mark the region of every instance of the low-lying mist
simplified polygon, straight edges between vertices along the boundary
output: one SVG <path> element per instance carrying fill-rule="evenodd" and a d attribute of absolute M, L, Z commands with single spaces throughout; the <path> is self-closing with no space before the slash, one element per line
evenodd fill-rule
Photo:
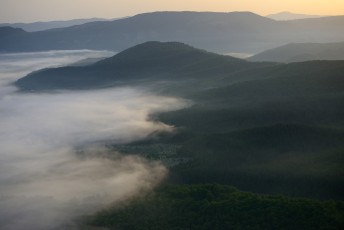
<path fill-rule="evenodd" d="M 137 156 L 125 156 L 107 149 L 102 143 L 110 141 L 112 143 L 126 143 L 144 138 L 156 131 L 173 131 L 173 127 L 149 119 L 150 114 L 161 111 L 176 110 L 186 106 L 186 102 L 179 99 L 157 96 L 136 88 L 116 88 L 92 91 L 57 91 L 49 93 L 20 93 L 10 83 L 31 71 L 46 67 L 62 65 L 78 61 L 85 58 L 109 56 L 105 53 L 88 51 L 50 51 L 52 52 L 22 54 L 0 55 L 0 169 L 0 229 L 9 230 L 34 229 L 38 230 L 61 229 L 72 229 L 75 219 L 83 215 L 90 214 L 104 207 L 148 190 L 161 181 L 167 172 L 164 166 L 158 162 L 150 162 Z"/>

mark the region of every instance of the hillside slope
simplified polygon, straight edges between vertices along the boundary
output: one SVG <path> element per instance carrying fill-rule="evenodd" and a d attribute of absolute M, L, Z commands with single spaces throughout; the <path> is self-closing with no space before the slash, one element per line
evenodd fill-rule
<path fill-rule="evenodd" d="M 231 187 L 211 184 L 206 185 L 174 186 L 166 186 L 160 189 L 149 197 L 145 197 L 131 202 L 130 204 L 117 208 L 113 208 L 101 211 L 87 221 L 86 224 L 91 226 L 104 227 L 111 229 L 130 229 L 134 230 L 138 229 L 169 230 L 190 229 L 201 230 L 212 229 L 216 230 L 231 229 L 235 230 L 246 229 L 264 229 L 268 230 L 281 229 L 292 229 L 296 230 L 311 229 L 340 229 L 344 227 L 343 218 L 343 202 L 318 201 L 303 199 L 296 199 L 278 196 L 267 196 L 242 192 Z"/>
<path fill-rule="evenodd" d="M 344 42 L 339 43 L 297 43 L 289 44 L 279 47 L 265 51 L 248 58 L 248 60 L 253 61 L 272 61 L 288 63 L 291 62 L 297 62 L 315 60 L 344 60 Z"/>
<path fill-rule="evenodd" d="M 81 67 L 64 67 L 42 70 L 32 73 L 25 77 L 18 80 L 15 85 L 24 90 L 76 89 L 84 89 L 108 87 L 118 85 L 122 83 L 126 84 L 143 80 L 151 82 L 156 81 L 172 81 L 189 79 L 201 79 L 213 75 L 214 79 L 232 72 L 273 64 L 250 63 L 246 61 L 228 56 L 224 56 L 213 53 L 206 52 L 181 43 L 171 42 L 164 43 L 158 42 L 147 42 L 128 49 L 114 56 L 101 61 L 89 66 Z"/>

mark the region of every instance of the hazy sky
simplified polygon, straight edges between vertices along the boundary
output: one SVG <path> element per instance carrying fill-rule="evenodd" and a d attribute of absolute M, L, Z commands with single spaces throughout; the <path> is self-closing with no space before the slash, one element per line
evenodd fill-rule
<path fill-rule="evenodd" d="M 289 11 L 297 13 L 329 15 L 344 15 L 344 0 L 0 0 L 0 22 L 21 22 L 44 21 L 62 19 L 85 18 L 97 17 L 108 18 L 113 18 L 133 15 L 139 13 L 157 11 L 215 11 L 219 12 L 240 11 L 251 11 L 263 15 L 284 11 Z"/>

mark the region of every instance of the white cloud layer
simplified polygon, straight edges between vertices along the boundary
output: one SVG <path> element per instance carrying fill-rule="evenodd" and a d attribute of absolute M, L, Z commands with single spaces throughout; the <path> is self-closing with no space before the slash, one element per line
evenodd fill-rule
<path fill-rule="evenodd" d="M 179 99 L 156 96 L 138 89 L 128 88 L 116 88 L 93 91 L 58 91 L 51 93 L 18 93 L 9 83 L 31 71 L 44 67 L 70 63 L 86 57 L 97 57 L 101 54 L 89 51 L 67 52 L 51 52 L 8 55 L 0 55 L 0 131 L 0 229 L 11 230 L 33 229 L 37 230 L 62 229 L 71 229 L 73 219 L 81 215 L 91 213 L 114 202 L 122 200 L 151 188 L 162 180 L 166 172 L 164 166 L 156 162 L 149 162 L 137 156 L 125 156 L 102 147 L 103 141 L 111 141 L 115 143 L 125 143 L 143 138 L 155 131 L 172 131 L 173 128 L 162 123 L 149 120 L 149 115 L 154 112 L 175 110 L 183 107 L 187 104 Z M 83 149 L 78 153 L 76 149 Z"/>

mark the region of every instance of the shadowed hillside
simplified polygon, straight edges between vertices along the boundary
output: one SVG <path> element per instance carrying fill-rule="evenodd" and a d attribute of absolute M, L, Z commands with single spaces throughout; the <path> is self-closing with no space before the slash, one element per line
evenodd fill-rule
<path fill-rule="evenodd" d="M 128 49 L 116 55 L 89 66 L 83 67 L 63 67 L 37 71 L 17 81 L 15 84 L 23 90 L 38 90 L 61 89 L 83 89 L 109 87 L 121 84 L 126 84 L 130 82 L 147 81 L 152 82 L 156 81 L 197 80 L 208 78 L 210 74 L 215 77 L 219 77 L 230 74 L 229 73 L 273 64 L 251 63 L 228 56 L 224 56 L 197 49 L 181 43 L 169 42 L 165 43 L 155 42 L 148 42 Z"/>
<path fill-rule="evenodd" d="M 293 199 L 281 196 L 267 196 L 241 192 L 232 187 L 207 184 L 209 185 L 167 186 L 158 190 L 154 195 L 136 200 L 125 206 L 102 211 L 86 222 L 86 225 L 105 227 L 109 229 L 151 229 L 158 230 L 167 229 L 171 230 L 184 229 L 215 229 L 219 230 L 224 229 L 314 229 L 340 229 L 344 226 L 343 219 L 343 202 L 322 202 L 304 199 Z"/>
<path fill-rule="evenodd" d="M 247 59 L 253 61 L 267 61 L 286 62 L 284 63 L 293 62 L 298 62 L 314 60 L 344 60 L 344 42 L 340 43 L 302 43 L 290 44 L 262 52 Z"/>

